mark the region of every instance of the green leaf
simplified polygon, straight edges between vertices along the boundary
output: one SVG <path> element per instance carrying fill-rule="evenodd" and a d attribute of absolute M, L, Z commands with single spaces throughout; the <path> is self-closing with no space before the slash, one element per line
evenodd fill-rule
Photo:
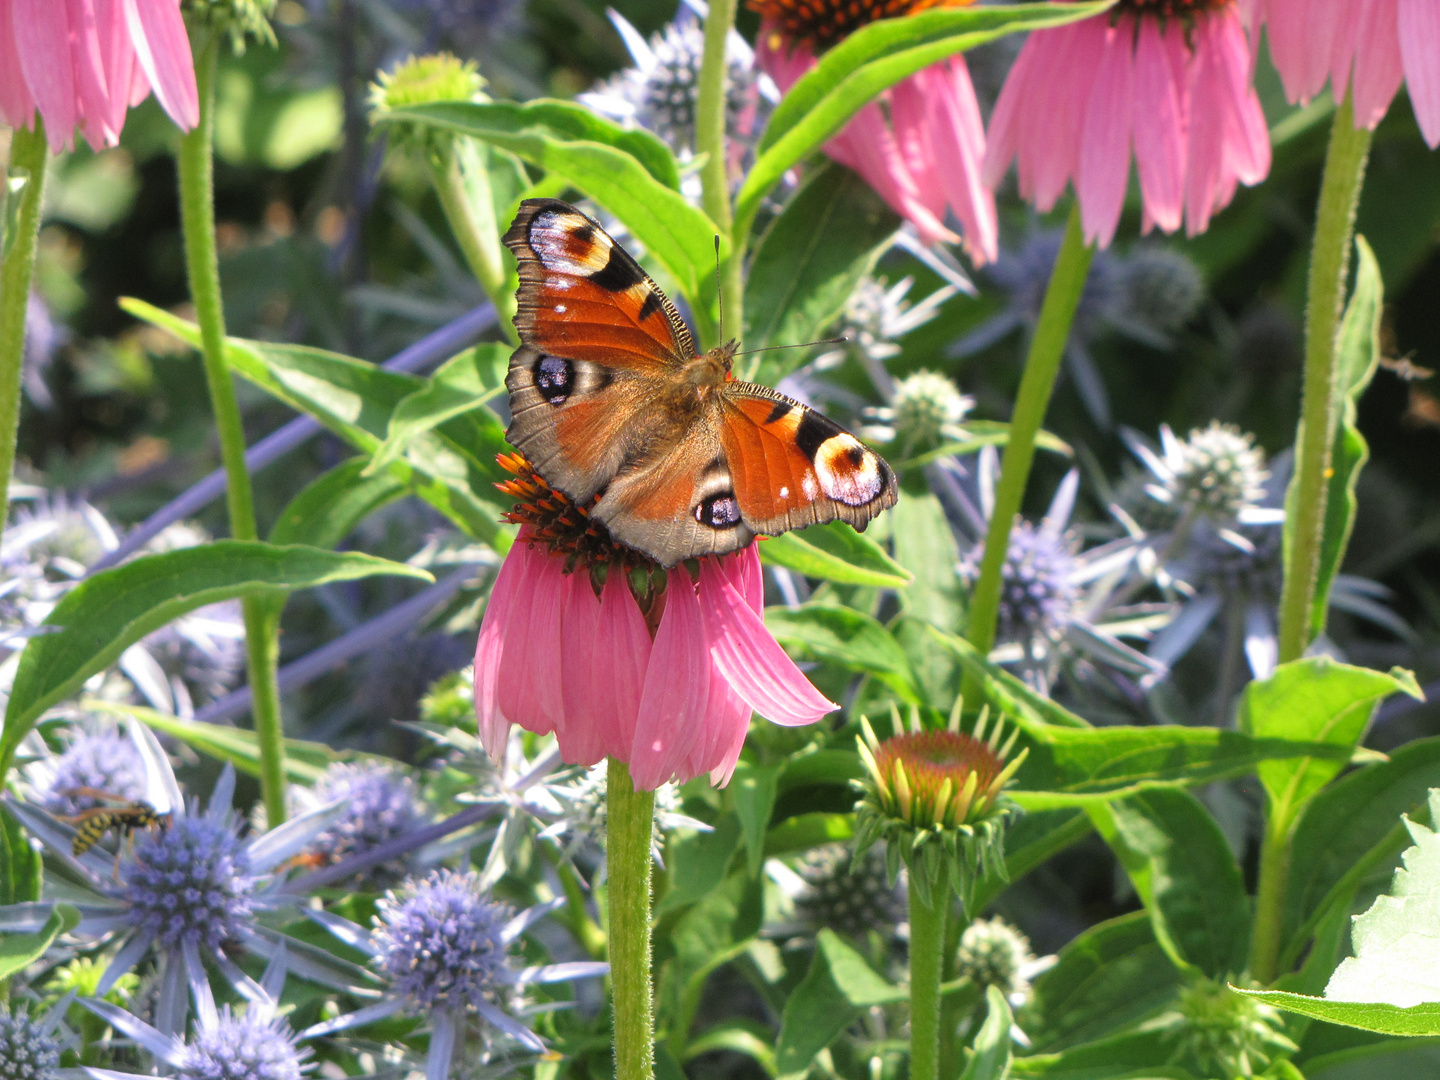
<path fill-rule="evenodd" d="M 1409 838 L 1399 817 L 1425 813 L 1428 788 L 1440 787 L 1440 736 L 1410 743 L 1393 752 L 1389 761 L 1356 770 L 1322 791 L 1308 806 L 1296 827 L 1291 844 L 1291 871 L 1285 902 L 1286 944 L 1282 952 L 1283 968 L 1292 967 L 1317 926 L 1332 908 L 1342 905 L 1347 911 L 1357 887 L 1372 875 L 1388 873 Z"/>
<path fill-rule="evenodd" d="M 888 983 L 871 969 L 862 956 L 829 929 L 821 929 L 817 935 L 816 946 L 809 971 L 786 1001 L 776 1051 L 776 1067 L 781 1078 L 796 1080 L 807 1072 L 816 1055 L 844 1031 L 865 1008 L 906 1000 L 905 991 Z"/>
<path fill-rule="evenodd" d="M 672 157 L 667 164 L 659 157 L 664 146 L 653 136 L 617 128 L 574 103 L 543 100 L 524 104 L 509 102 L 447 102 L 394 110 L 386 120 L 428 124 L 471 136 L 509 151 L 529 163 L 558 175 L 616 215 L 653 257 L 663 264 L 692 304 L 700 298 L 700 284 L 714 273 L 716 228 L 703 212 L 691 206 L 679 192 L 678 173 Z M 722 238 L 722 256 L 728 253 Z"/>
<path fill-rule="evenodd" d="M 7 762 L 43 712 L 75 692 L 88 677 L 111 664 L 129 645 L 188 611 L 222 600 L 274 590 L 288 590 L 379 575 L 397 575 L 433 580 L 425 570 L 360 553 L 338 553 L 300 545 L 278 546 L 257 542 L 228 540 L 134 559 L 84 580 L 62 598 L 41 626 L 53 629 L 31 639 L 20 657 L 5 715 L 0 761 Z"/>
<path fill-rule="evenodd" d="M 1033 1002 L 1028 1008 L 1026 1030 L 1031 1033 L 1036 1052 L 1058 1051 L 1109 1036 L 1155 1014 L 1165 1006 L 1181 984 L 1182 976 L 1156 941 L 1151 922 L 1146 912 L 1134 912 L 1091 927 L 1061 949 L 1055 966 L 1035 980 Z"/>
<path fill-rule="evenodd" d="M 1279 991 L 1247 990 L 1232 986 L 1237 992 L 1244 993 L 1276 1008 L 1339 1025 L 1396 1036 L 1440 1036 L 1440 1002 L 1433 1002 L 1402 1008 L 1390 1004 L 1338 1001 Z"/>
<path fill-rule="evenodd" d="M 912 580 L 911 574 L 891 559 L 879 545 L 866 538 L 845 522 L 831 522 L 785 533 L 777 537 L 763 539 L 758 546 L 762 561 L 769 565 L 778 565 L 809 577 L 843 584 L 885 588 L 902 588 Z"/>
<path fill-rule="evenodd" d="M 733 814 L 727 814 L 708 832 L 696 832 L 670 845 L 667 855 L 670 887 L 657 903 L 655 911 L 656 918 L 702 899 L 724 882 L 731 859 L 740 842 L 741 830 L 739 818 Z"/>
<path fill-rule="evenodd" d="M 1162 1031 L 1134 1031 L 1067 1049 L 1058 1053 L 1016 1058 L 1010 1075 L 1017 1078 L 1043 1077 L 1047 1080 L 1192 1080 L 1192 1075 L 1182 1068 L 1167 1064 L 1174 1051 L 1173 1043 Z"/>
<path fill-rule="evenodd" d="M 756 765 L 742 763 L 736 770 L 731 787 L 736 813 L 741 824 L 748 872 L 752 878 L 758 874 L 765 855 L 766 835 L 777 792 L 777 783 L 783 763 Z"/>
<path fill-rule="evenodd" d="M 1371 382 L 1381 359 L 1380 336 L 1384 297 L 1379 264 L 1363 236 L 1355 236 L 1357 263 L 1355 287 L 1342 322 L 1337 347 L 1332 421 L 1335 433 L 1320 555 L 1311 611 L 1311 636 L 1324 632 L 1331 588 L 1349 542 L 1357 509 L 1356 485 L 1361 470 L 1369 458 L 1369 447 L 1358 426 L 1357 402 Z M 1287 523 L 1294 518 L 1287 512 Z"/>
<path fill-rule="evenodd" d="M 908 459 L 890 462 L 897 472 L 913 469 L 947 457 L 964 456 L 975 453 L 987 445 L 1002 447 L 1008 444 L 1010 425 L 1004 422 L 980 420 L 965 420 L 964 433 L 969 437 L 960 441 L 948 442 Z M 1073 458 L 1074 451 L 1070 445 L 1051 433 L 1042 430 L 1036 433 L 1035 446 Z"/>
<path fill-rule="evenodd" d="M 1091 820 L 1123 864 L 1149 914 L 1156 940 L 1178 968 L 1196 968 L 1213 978 L 1238 973 L 1245 967 L 1249 942 L 1249 904 L 1241 872 L 1224 836 L 1211 815 L 1190 793 L 1173 789 L 1149 791 L 1089 809 Z"/>
<path fill-rule="evenodd" d="M 1012 1057 L 1011 1044 L 1012 1012 L 1004 994 L 997 987 L 991 986 L 986 990 L 987 1016 L 973 1042 L 972 1054 L 959 1080 L 1004 1080 L 1009 1074 Z"/>
<path fill-rule="evenodd" d="M 1319 760 L 1303 759 L 1265 762 L 1256 770 L 1271 802 L 1271 813 L 1284 821 L 1292 820 L 1325 784 L 1338 775 L 1363 734 L 1379 700 L 1400 691 L 1424 699 L 1411 674 L 1398 668 L 1388 674 L 1369 669 L 1340 664 L 1325 656 L 1297 660 L 1280 666 L 1269 678 L 1249 683 L 1242 698 L 1237 724 L 1241 731 L 1259 738 L 1273 737 L 1327 743 L 1344 751 L 1343 756 Z"/>
<path fill-rule="evenodd" d="M 687 1061 L 706 1053 L 717 1051 L 728 1051 L 748 1056 L 757 1063 L 768 1076 L 773 1077 L 777 1075 L 774 1052 L 769 1040 L 769 1032 L 756 1022 L 751 1020 L 732 1018 L 708 1028 L 701 1034 L 687 1044 L 685 1057 Z M 681 1070 L 678 1077 L 683 1078 L 685 1074 Z"/>
<path fill-rule="evenodd" d="M 27 967 L 42 956 L 60 935 L 69 931 L 79 924 L 81 917 L 79 910 L 69 903 L 56 903 L 52 908 L 51 913 L 44 926 L 38 931 L 0 934 L 0 980 L 6 979 Z"/>
<path fill-rule="evenodd" d="M 455 417 L 475 411 L 505 390 L 504 377 L 512 349 L 506 344 L 492 343 L 479 346 L 450 360 L 434 372 L 426 384 L 400 400 L 391 414 L 385 440 L 376 451 L 366 472 L 371 475 L 379 472 L 401 457 L 407 444 L 418 434 L 429 431 Z M 474 416 L 479 423 L 490 429 L 488 442 L 497 452 L 505 447 L 504 428 L 494 414 L 486 410 Z"/>
<path fill-rule="evenodd" d="M 1355 956 L 1342 961 L 1331 977 L 1324 994 L 1327 998 L 1353 1002 L 1386 1003 L 1404 1008 L 1423 1003 L 1440 1003 L 1440 907 L 1435 903 L 1440 894 L 1440 834 L 1409 819 L 1404 820 L 1414 844 L 1402 856 L 1403 868 L 1396 871 L 1389 893 L 1378 897 L 1367 911 L 1355 918 L 1350 932 Z M 1440 787 L 1429 792 L 1430 819 L 1440 824 Z M 1440 1034 L 1439 1024 L 1428 1034 Z"/>
<path fill-rule="evenodd" d="M 1440 1039 L 1388 1039 L 1306 1059 L 1304 1080 L 1375 1080 L 1382 1077 L 1386 1080 L 1433 1080 L 1440 1072 Z"/>
<path fill-rule="evenodd" d="M 919 702 L 919 695 L 904 652 L 884 626 L 869 616 L 849 608 L 812 604 L 795 610 L 773 607 L 765 610 L 766 625 L 780 643 L 804 650 L 815 657 L 874 675 L 907 701 Z"/>
<path fill-rule="evenodd" d="M 1070 712 L 1047 697 L 1036 692 L 1021 680 L 983 656 L 965 639 L 932 626 L 929 631 L 934 638 L 956 654 L 965 668 L 981 679 L 984 685 L 985 699 L 1008 716 L 1037 725 L 1065 726 L 1088 729 L 1091 725 L 1082 718 Z"/>
<path fill-rule="evenodd" d="M 1100 12 L 1109 2 L 1090 4 L 1019 4 L 1015 6 L 935 9 L 901 18 L 880 20 L 854 33 L 822 56 L 816 66 L 796 83 L 775 110 L 760 142 L 756 161 L 736 198 L 736 220 L 747 227 L 763 198 L 785 173 L 821 146 L 858 111 L 887 88 L 938 61 L 1011 32 L 1067 23 Z"/>
<path fill-rule="evenodd" d="M 901 223 L 899 218 L 857 173 L 832 162 L 818 169 L 789 201 L 756 245 L 745 287 L 745 349 L 757 349 L 772 345 L 798 345 L 814 341 L 841 315 L 857 284 L 871 268 Z M 777 378 L 786 368 L 781 367 L 772 372 Z M 805 351 L 796 349 L 795 357 L 803 357 Z"/>
<path fill-rule="evenodd" d="M 363 453 L 372 454 L 385 442 L 391 416 L 401 400 L 425 386 L 425 380 L 324 350 L 227 338 L 226 363 L 236 373 L 300 411 L 305 412 Z M 471 415 L 453 417 L 434 430 L 417 434 L 407 445 L 402 459 L 391 464 L 389 471 L 468 534 L 504 553 L 510 545 L 509 533 L 501 531 L 497 516 L 511 505 L 492 486 L 507 476 L 493 460 L 492 428 Z M 119 302 L 124 310 L 198 347 L 198 327 L 141 301 L 126 297 Z"/>
<path fill-rule="evenodd" d="M 140 706 L 118 703 L 96 701 L 91 703 L 97 708 L 134 716 L 150 727 L 162 732 L 219 761 L 232 764 L 238 771 L 257 778 L 261 775 L 261 758 L 255 731 L 195 720 L 188 720 Z M 284 763 L 286 778 L 293 783 L 311 785 L 323 775 L 329 765 L 341 761 L 382 760 L 373 755 L 334 750 L 324 744 L 291 738 L 285 740 L 286 759 Z"/>
<path fill-rule="evenodd" d="M 928 491 L 921 493 L 906 491 L 888 515 L 896 562 L 915 578 L 900 599 L 907 615 L 942 628 L 964 626 L 965 612 L 959 579 L 956 570 L 960 557 L 953 533 L 938 499 Z"/>
<path fill-rule="evenodd" d="M 829 843 L 849 841 L 854 835 L 854 814 L 812 812 L 788 818 L 770 829 L 765 837 L 764 852 L 766 857 L 790 854 Z"/>
<path fill-rule="evenodd" d="M 330 549 L 340 544 L 365 517 L 406 493 L 406 486 L 389 474 L 368 477 L 364 475 L 369 459 L 357 457 L 341 463 L 310 482 L 295 495 L 278 516 L 267 537 L 269 543 L 280 545 L 301 544 Z"/>

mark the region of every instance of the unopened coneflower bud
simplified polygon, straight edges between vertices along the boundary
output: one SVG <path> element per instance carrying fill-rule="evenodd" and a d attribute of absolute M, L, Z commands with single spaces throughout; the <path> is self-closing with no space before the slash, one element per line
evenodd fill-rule
<path fill-rule="evenodd" d="M 229 35 L 234 53 L 243 54 L 248 39 L 272 46 L 277 42 L 269 20 L 276 6 L 276 0 L 182 0 L 181 9 L 187 21 L 194 26 L 206 26 Z"/>
<path fill-rule="evenodd" d="M 395 111 L 415 106 L 447 102 L 467 102 L 483 100 L 484 80 L 473 61 L 463 61 L 449 53 L 442 53 L 410 57 L 388 72 L 379 72 L 369 91 L 370 118 L 372 126 L 388 119 Z M 427 154 L 446 150 L 453 142 L 453 135 L 432 127 L 409 123 L 387 123 L 384 129 L 392 142 Z"/>
<path fill-rule="evenodd" d="M 1197 978 L 1180 992 L 1171 1008 L 1151 1022 L 1151 1029 L 1161 1031 L 1172 1048 L 1171 1060 L 1205 1070 L 1203 1075 L 1222 1075 L 1227 1078 L 1255 1076 L 1265 1072 L 1270 1060 L 1279 1053 L 1296 1051 L 1296 1044 L 1284 1034 L 1284 1021 L 1279 1011 L 1251 997 L 1236 992 L 1224 983 L 1206 978 Z"/>
<path fill-rule="evenodd" d="M 1011 757 L 1019 731 L 1014 729 L 1006 736 L 1002 719 L 990 720 L 988 707 L 982 711 L 970 734 L 960 730 L 961 702 L 957 701 L 945 730 L 923 729 L 917 710 L 912 709 L 908 731 L 894 712 L 895 736 L 880 742 L 866 718 L 861 718 L 862 736 L 856 740 L 868 776 L 856 784 L 862 795 L 857 805 L 857 858 L 878 839 L 886 840 L 888 870 L 894 876 L 904 861 L 923 899 L 929 904 L 933 889 L 946 874 L 967 907 L 977 874 L 1004 873 L 1003 839 L 1006 823 L 1019 809 L 1002 794 L 1028 753 L 1028 748 Z"/>

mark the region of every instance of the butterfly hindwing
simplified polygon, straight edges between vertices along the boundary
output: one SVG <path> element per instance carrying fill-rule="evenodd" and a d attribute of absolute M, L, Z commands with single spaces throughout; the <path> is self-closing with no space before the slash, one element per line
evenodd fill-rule
<path fill-rule="evenodd" d="M 653 372 L 682 364 L 695 354 L 690 332 L 672 304 L 629 254 L 595 222 L 567 203 L 552 199 L 527 199 L 503 240 L 518 259 L 520 280 L 515 324 L 523 343 L 555 355 L 619 367 Z"/>

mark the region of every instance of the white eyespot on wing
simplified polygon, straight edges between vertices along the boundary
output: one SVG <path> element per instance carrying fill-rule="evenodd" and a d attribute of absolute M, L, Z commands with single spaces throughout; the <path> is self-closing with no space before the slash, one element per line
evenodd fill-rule
<path fill-rule="evenodd" d="M 585 277 L 604 270 L 609 262 L 613 241 L 578 212 L 548 210 L 536 215 L 530 227 L 529 242 L 546 269 L 554 273 Z"/>
<path fill-rule="evenodd" d="M 842 432 L 825 440 L 815 453 L 814 465 L 821 489 L 829 498 L 849 506 L 863 506 L 873 501 L 884 490 L 885 482 L 879 458 L 847 433 Z"/>

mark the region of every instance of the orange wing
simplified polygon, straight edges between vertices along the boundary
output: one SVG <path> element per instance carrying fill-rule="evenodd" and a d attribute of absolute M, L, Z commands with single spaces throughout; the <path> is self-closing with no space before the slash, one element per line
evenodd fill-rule
<path fill-rule="evenodd" d="M 512 357 L 507 376 L 512 418 L 506 437 L 550 484 L 580 502 L 605 488 L 624 464 L 654 442 L 664 415 L 652 405 L 667 376 L 674 376 L 695 353 L 690 332 L 669 300 L 628 254 L 597 223 L 567 203 L 552 199 L 527 199 L 503 239 L 518 259 L 520 282 L 515 325 L 524 344 Z"/>
<path fill-rule="evenodd" d="M 739 510 L 747 526 L 756 533 L 772 535 L 838 518 L 862 530 L 873 517 L 896 502 L 898 491 L 895 475 L 886 462 L 834 422 L 818 412 L 771 389 L 737 381 L 726 386 L 720 423 L 720 438 Z"/>

